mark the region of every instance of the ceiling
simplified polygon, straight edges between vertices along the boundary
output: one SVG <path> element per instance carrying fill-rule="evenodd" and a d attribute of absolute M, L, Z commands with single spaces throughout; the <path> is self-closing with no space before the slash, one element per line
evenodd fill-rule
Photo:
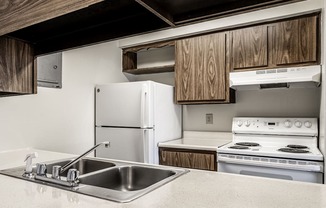
<path fill-rule="evenodd" d="M 46 21 L 28 27 L 8 34 L 9 36 L 24 40 L 34 44 L 35 48 L 36 54 L 42 54 L 69 49 L 76 47 L 129 36 L 160 30 L 173 27 L 177 27 L 185 25 L 232 15 L 264 8 L 299 1 L 301 0 L 111 0 L 107 0 L 83 9 Z"/>

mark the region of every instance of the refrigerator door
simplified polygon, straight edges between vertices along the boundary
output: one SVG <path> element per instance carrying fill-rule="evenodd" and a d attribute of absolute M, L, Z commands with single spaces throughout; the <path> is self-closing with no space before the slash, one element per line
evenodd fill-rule
<path fill-rule="evenodd" d="M 150 163 L 154 163 L 154 157 L 153 155 L 154 151 L 153 134 L 154 129 L 147 129 L 125 128 L 116 128 L 100 127 L 96 127 L 96 144 L 105 141 L 110 141 L 110 147 L 106 148 L 99 148 L 96 152 L 96 157 L 100 157 L 112 159 L 124 160 L 138 162 Z"/>
<path fill-rule="evenodd" d="M 152 93 L 153 83 L 149 81 L 143 82 L 137 82 L 115 83 L 104 85 L 98 85 L 96 88 L 96 126 L 121 127 L 151 128 L 153 128 L 153 98 Z"/>

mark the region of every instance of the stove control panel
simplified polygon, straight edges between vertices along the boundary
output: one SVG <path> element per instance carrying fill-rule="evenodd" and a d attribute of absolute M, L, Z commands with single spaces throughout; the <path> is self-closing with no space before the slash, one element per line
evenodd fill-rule
<path fill-rule="evenodd" d="M 259 118 L 253 117 L 233 117 L 232 132 L 235 133 L 262 134 L 268 134 L 291 135 L 314 136 L 318 136 L 318 125 L 317 118 L 269 118 L 257 117 Z"/>

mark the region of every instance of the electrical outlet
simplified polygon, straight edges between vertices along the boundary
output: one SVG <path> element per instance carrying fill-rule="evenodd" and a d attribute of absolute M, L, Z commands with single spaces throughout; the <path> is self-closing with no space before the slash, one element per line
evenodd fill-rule
<path fill-rule="evenodd" d="M 206 124 L 213 124 L 213 114 L 211 113 L 207 114 L 206 115 Z"/>

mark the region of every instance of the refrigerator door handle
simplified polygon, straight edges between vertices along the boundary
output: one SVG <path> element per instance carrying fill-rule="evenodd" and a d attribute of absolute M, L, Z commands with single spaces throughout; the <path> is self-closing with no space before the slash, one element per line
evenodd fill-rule
<path fill-rule="evenodd" d="M 144 163 L 149 163 L 149 148 L 148 139 L 149 141 L 148 135 L 149 137 L 148 132 L 148 130 L 144 129 L 143 132 L 143 151 Z"/>
<path fill-rule="evenodd" d="M 140 121 L 141 128 L 147 128 L 146 121 L 146 115 L 148 115 L 147 108 L 148 108 L 147 103 L 147 96 L 148 92 L 147 85 L 145 84 L 142 85 L 141 98 L 141 123 Z"/>

